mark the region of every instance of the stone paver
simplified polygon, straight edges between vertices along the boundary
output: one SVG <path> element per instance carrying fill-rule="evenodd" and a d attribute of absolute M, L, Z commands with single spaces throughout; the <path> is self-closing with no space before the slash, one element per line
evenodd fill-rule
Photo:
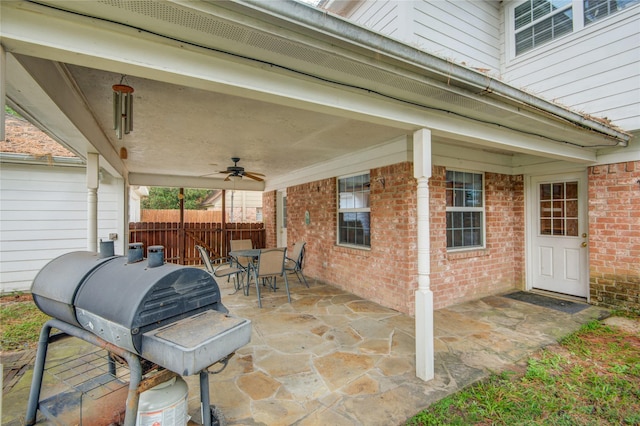
<path fill-rule="evenodd" d="M 231 295 L 233 283 L 220 282 L 224 303 L 233 315 L 250 319 L 253 327 L 251 342 L 237 351 L 223 371 L 210 375 L 210 400 L 224 413 L 228 425 L 390 425 L 399 424 L 437 400 L 494 372 L 512 368 L 534 351 L 577 329 L 589 320 L 602 317 L 604 310 L 592 306 L 576 314 L 569 314 L 494 295 L 434 312 L 435 350 L 435 379 L 425 383 L 415 377 L 415 324 L 412 318 L 322 283 L 310 281 L 310 288 L 304 288 L 293 276 L 290 283 L 293 304 L 288 304 L 283 290 L 263 293 L 263 309 L 258 309 L 255 287 L 248 297 L 239 292 Z M 28 371 L 4 391 L 2 424 L 19 424 L 25 413 L 31 376 Z M 51 344 L 49 352 L 52 359 L 62 359 L 82 350 L 74 347 L 88 344 L 71 338 Z M 198 375 L 186 378 L 190 390 L 189 408 L 193 423 L 200 420 Z M 48 393 L 57 388 L 55 384 L 46 383 Z"/>

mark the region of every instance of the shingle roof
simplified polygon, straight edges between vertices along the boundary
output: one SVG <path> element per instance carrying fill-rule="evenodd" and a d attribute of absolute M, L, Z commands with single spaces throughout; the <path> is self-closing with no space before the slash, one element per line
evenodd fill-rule
<path fill-rule="evenodd" d="M 32 155 L 37 158 L 56 157 L 77 157 L 73 152 L 69 151 L 28 121 L 24 119 L 9 114 L 5 114 L 5 140 L 0 141 L 0 153 L 6 153 L 25 154 Z"/>

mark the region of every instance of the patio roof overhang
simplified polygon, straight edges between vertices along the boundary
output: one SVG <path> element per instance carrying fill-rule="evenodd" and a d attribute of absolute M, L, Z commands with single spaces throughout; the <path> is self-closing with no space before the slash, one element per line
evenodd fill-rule
<path fill-rule="evenodd" d="M 421 128 L 431 129 L 434 163 L 484 163 L 487 170 L 503 173 L 524 173 L 531 167 L 562 162 L 586 165 L 596 162 L 597 148 L 627 144 L 629 135 L 600 120 L 578 114 L 504 84 L 480 72 L 447 61 L 362 28 L 315 8 L 293 1 L 264 2 L 256 1 L 145 1 L 125 2 L 29 1 L 2 1 L 2 42 L 7 103 L 83 159 L 90 153 L 101 154 L 101 167 L 135 185 L 268 190 L 411 159 L 411 134 Z M 134 90 L 134 131 L 119 140 L 112 129 L 112 87 L 124 76 Z M 217 172 L 231 165 L 230 157 L 240 157 L 244 168 L 267 175 L 264 183 L 251 181 L 227 182 Z M 123 146 L 129 152 L 125 160 L 118 154 Z"/>

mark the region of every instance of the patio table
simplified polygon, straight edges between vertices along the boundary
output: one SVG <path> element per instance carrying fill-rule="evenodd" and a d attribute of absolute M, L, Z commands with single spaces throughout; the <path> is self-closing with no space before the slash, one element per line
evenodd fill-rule
<path fill-rule="evenodd" d="M 254 262 L 259 256 L 262 249 L 243 249 L 241 250 L 233 250 L 229 252 L 229 256 L 234 259 L 235 263 L 240 264 L 238 258 L 243 257 L 252 258 L 252 261 L 248 263 L 247 277 L 246 282 L 241 283 L 244 290 L 244 294 L 248 296 L 250 278 L 254 267 Z"/>
<path fill-rule="evenodd" d="M 248 264 L 247 279 L 245 283 L 243 283 L 244 293 L 248 296 L 250 281 L 252 272 L 256 269 L 255 262 L 258 257 L 263 249 L 243 249 L 241 250 L 233 250 L 229 252 L 229 256 L 235 259 L 235 263 L 239 263 L 238 260 L 239 257 L 249 257 L 254 260 Z M 278 289 L 275 285 L 270 283 L 269 286 L 274 292 Z"/>
<path fill-rule="evenodd" d="M 237 259 L 239 257 L 250 257 L 257 258 L 259 255 L 262 249 L 246 249 L 242 250 L 234 250 L 229 252 L 229 255 Z"/>

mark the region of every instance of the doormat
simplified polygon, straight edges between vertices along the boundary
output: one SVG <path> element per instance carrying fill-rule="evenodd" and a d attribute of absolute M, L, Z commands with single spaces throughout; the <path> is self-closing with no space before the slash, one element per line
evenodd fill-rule
<path fill-rule="evenodd" d="M 583 303 L 579 303 L 536 294 L 529 292 L 520 291 L 505 295 L 504 297 L 524 302 L 570 314 L 574 314 L 583 310 L 590 306 L 590 305 Z"/>

